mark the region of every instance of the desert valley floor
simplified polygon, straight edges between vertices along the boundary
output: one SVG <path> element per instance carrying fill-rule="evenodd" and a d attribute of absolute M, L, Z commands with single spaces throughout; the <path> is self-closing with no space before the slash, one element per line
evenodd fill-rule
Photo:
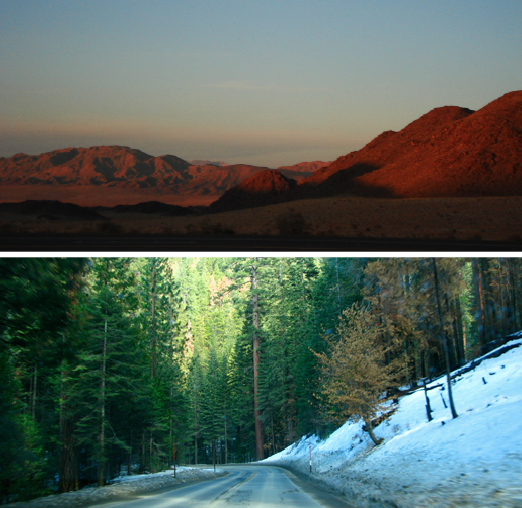
<path fill-rule="evenodd" d="M 263 207 L 209 214 L 182 216 L 167 216 L 160 213 L 120 213 L 105 210 L 97 212 L 104 218 L 96 220 L 77 218 L 73 220 L 63 214 L 43 215 L 39 212 L 19 214 L 4 212 L 0 215 L 0 234 L 130 234 L 178 235 L 191 234 L 282 235 L 337 236 L 355 238 L 387 238 L 471 240 L 520 243 L 522 238 L 522 197 L 436 198 L 384 199 L 338 196 L 329 198 L 302 200 Z"/>

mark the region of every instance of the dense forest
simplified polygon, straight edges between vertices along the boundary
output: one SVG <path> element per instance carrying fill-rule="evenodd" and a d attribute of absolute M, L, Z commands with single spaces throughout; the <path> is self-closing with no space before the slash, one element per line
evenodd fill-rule
<path fill-rule="evenodd" d="M 124 471 L 129 474 L 168 468 L 175 458 L 178 464 L 246 462 L 261 459 L 282 450 L 305 434 L 325 436 L 350 417 L 363 418 L 369 433 L 382 401 L 427 379 L 442 375 L 481 354 L 489 342 L 522 329 L 522 264 L 519 258 L 298 258 L 294 257 L 204 258 L 5 258 L 0 260 L 0 497 L 3 502 L 74 490 L 93 483 L 103 486 Z"/>

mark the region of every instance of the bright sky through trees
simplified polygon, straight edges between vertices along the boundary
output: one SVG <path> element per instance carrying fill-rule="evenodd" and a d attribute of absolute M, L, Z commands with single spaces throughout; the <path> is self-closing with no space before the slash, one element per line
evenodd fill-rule
<path fill-rule="evenodd" d="M 477 109 L 505 93 L 522 88 L 522 4 L 518 0 L 430 1 L 276 1 L 207 0 L 181 1 L 96 0 L 85 2 L 62 0 L 1 0 L 0 13 L 0 156 L 8 157 L 20 152 L 35 154 L 65 147 L 117 144 L 137 148 L 153 155 L 173 154 L 188 160 L 197 158 L 275 167 L 310 160 L 331 160 L 359 148 L 386 129 L 399 129 L 435 107 L 453 105 Z"/>

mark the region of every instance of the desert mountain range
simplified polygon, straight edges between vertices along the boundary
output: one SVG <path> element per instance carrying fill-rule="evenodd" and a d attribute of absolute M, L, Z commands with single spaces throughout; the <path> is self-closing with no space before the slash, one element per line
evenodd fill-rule
<path fill-rule="evenodd" d="M 392 197 L 411 198 L 436 197 L 522 196 L 522 90 L 505 94 L 477 111 L 454 106 L 436 108 L 417 119 L 398 132 L 386 130 L 361 149 L 341 157 L 302 180 L 284 185 L 277 181 L 281 177 L 272 172 L 258 173 L 227 192 L 211 206 L 211 210 L 220 211 L 229 210 L 249 202 L 254 206 L 307 198 L 325 197 L 342 194 L 370 197 Z M 254 192 L 256 182 L 263 182 Z M 272 185 L 266 179 L 273 179 Z"/>
<path fill-rule="evenodd" d="M 89 148 L 68 148 L 33 156 L 22 154 L 0 159 L 0 183 L 5 192 L 0 197 L 0 201 L 17 201 L 15 190 L 37 189 L 43 199 L 50 190 L 60 190 L 64 197 L 60 200 L 79 203 L 90 191 L 91 201 L 98 199 L 97 205 L 135 204 L 141 201 L 163 201 L 170 204 L 212 204 L 210 210 L 223 211 L 307 198 L 326 197 L 341 194 L 369 197 L 399 197 L 403 198 L 436 197 L 509 196 L 522 195 L 522 90 L 505 94 L 477 111 L 455 106 L 446 106 L 433 109 L 399 131 L 385 131 L 361 149 L 340 157 L 332 163 L 316 161 L 281 167 L 276 170 L 263 167 L 196 160 L 191 163 L 173 155 L 154 157 L 138 150 L 119 146 L 97 146 Z M 67 199 L 74 191 L 79 199 Z"/>
<path fill-rule="evenodd" d="M 269 168 L 240 164 L 229 165 L 222 161 L 215 162 L 200 160 L 189 162 L 173 155 L 155 157 L 135 149 L 119 146 L 95 146 L 88 148 L 66 148 L 34 156 L 21 153 L 8 158 L 0 158 L 0 183 L 4 189 L 8 187 L 12 190 L 10 200 L 16 200 L 14 189 L 26 191 L 32 188 L 35 192 L 31 197 L 39 196 L 76 202 L 83 205 L 101 205 L 134 204 L 151 198 L 175 203 L 179 197 L 185 205 L 209 204 L 217 199 L 226 191 L 259 172 Z M 330 163 L 316 161 L 280 168 L 281 172 L 287 177 L 298 181 L 307 177 L 315 170 Z M 100 202 L 85 202 L 81 199 L 89 194 L 97 196 Z M 75 192 L 80 198 L 72 197 Z M 0 201 L 7 201 L 3 195 Z"/>
<path fill-rule="evenodd" d="M 227 162 L 222 161 L 218 161 L 200 160 L 191 160 L 193 161 L 189 161 L 190 165 L 199 166 L 213 165 L 214 166 L 221 167 L 228 166 Z"/>

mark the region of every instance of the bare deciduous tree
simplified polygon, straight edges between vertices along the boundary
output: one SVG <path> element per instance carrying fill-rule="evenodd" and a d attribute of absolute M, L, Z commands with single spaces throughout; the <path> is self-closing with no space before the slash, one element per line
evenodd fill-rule
<path fill-rule="evenodd" d="M 404 377 L 406 363 L 402 357 L 388 354 L 400 349 L 398 342 L 391 334 L 386 345 L 382 341 L 382 324 L 368 311 L 355 305 L 345 311 L 337 329 L 337 339 L 328 339 L 328 354 L 315 353 L 322 365 L 322 389 L 337 417 L 346 420 L 351 418 L 355 421 L 362 419 L 371 438 L 376 445 L 382 441 L 374 435 L 372 421 L 387 405 L 388 398 L 385 393 L 400 382 Z M 391 356 L 392 360 L 387 362 Z"/>

